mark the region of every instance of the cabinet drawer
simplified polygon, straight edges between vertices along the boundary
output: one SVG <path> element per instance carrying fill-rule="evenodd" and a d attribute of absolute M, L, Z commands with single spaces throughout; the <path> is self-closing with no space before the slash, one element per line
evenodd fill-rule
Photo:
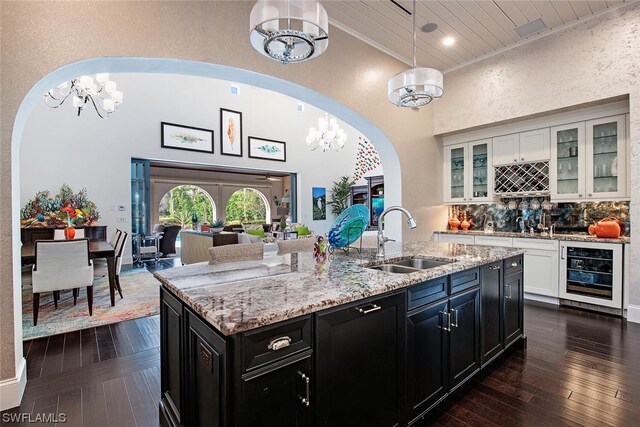
<path fill-rule="evenodd" d="M 557 240 L 538 239 L 532 238 L 513 238 L 513 247 L 527 249 L 544 250 L 557 252 L 559 245 Z"/>
<path fill-rule="evenodd" d="M 242 368 L 243 372 L 255 369 L 265 365 L 310 348 L 312 340 L 311 333 L 311 316 L 305 316 L 303 317 L 257 329 L 243 334 L 242 339 Z"/>
<path fill-rule="evenodd" d="M 475 236 L 475 244 L 478 245 L 494 246 L 499 247 L 512 247 L 512 238 L 504 237 L 482 236 Z"/>
<path fill-rule="evenodd" d="M 409 310 L 432 302 L 447 296 L 447 284 L 448 278 L 447 276 L 439 278 L 412 286 L 407 291 L 407 305 Z"/>
<path fill-rule="evenodd" d="M 478 286 L 480 282 L 480 273 L 478 268 L 462 271 L 451 275 L 451 295 L 456 293 L 470 288 L 474 286 Z"/>
<path fill-rule="evenodd" d="M 518 273 L 522 271 L 523 265 L 523 257 L 524 256 L 520 255 L 515 257 L 509 258 L 504 260 L 504 272 L 505 276 Z"/>
<path fill-rule="evenodd" d="M 471 235 L 465 235 L 443 234 L 439 234 L 438 241 L 442 243 L 470 244 L 473 245 L 474 243 L 474 237 Z"/>

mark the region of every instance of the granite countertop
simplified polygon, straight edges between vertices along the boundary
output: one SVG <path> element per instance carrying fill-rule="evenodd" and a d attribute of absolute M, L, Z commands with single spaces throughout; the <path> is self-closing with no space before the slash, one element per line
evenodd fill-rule
<path fill-rule="evenodd" d="M 522 249 L 461 245 L 425 242 L 386 243 L 386 261 L 419 256 L 452 262 L 443 266 L 406 274 L 390 273 L 364 268 L 368 265 L 383 263 L 375 260 L 375 249 L 364 249 L 361 255 L 353 250 L 349 256 L 338 250 L 332 260 L 317 264 L 311 252 L 279 256 L 269 253 L 262 261 L 247 261 L 215 265 L 201 263 L 155 272 L 154 276 L 168 289 L 199 314 L 224 335 L 230 335 L 398 289 L 428 280 L 524 253 Z"/>
<path fill-rule="evenodd" d="M 459 231 L 443 230 L 445 231 L 435 231 L 435 233 L 442 234 L 470 235 L 520 238 L 541 239 L 552 240 L 575 241 L 588 242 L 607 243 L 630 244 L 630 237 L 608 238 L 599 238 L 595 236 L 586 234 L 555 234 L 552 236 L 543 236 L 539 233 L 534 234 L 517 232 L 504 232 L 496 231 L 492 234 L 486 234 L 481 230 Z"/>

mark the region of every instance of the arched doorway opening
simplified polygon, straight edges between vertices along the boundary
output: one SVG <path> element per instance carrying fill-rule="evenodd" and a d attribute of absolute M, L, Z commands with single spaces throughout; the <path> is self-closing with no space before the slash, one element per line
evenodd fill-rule
<path fill-rule="evenodd" d="M 233 193 L 227 201 L 225 210 L 226 222 L 229 225 L 234 225 L 246 223 L 270 223 L 271 213 L 270 205 L 265 195 L 261 192 L 252 188 L 241 188 Z"/>
<path fill-rule="evenodd" d="M 159 223 L 164 224 L 180 225 L 183 229 L 190 226 L 195 213 L 198 222 L 204 223 L 208 223 L 217 218 L 217 213 L 215 203 L 212 197 L 203 189 L 194 185 L 177 185 L 166 193 L 161 199 L 158 207 Z"/>
<path fill-rule="evenodd" d="M 327 96 L 313 90 L 285 80 L 251 71 L 223 65 L 192 61 L 159 58 L 102 57 L 72 63 L 59 68 L 39 80 L 26 95 L 17 112 L 12 131 L 11 154 L 11 203 L 13 212 L 19 212 L 21 207 L 20 192 L 20 147 L 28 117 L 42 100 L 42 95 L 61 82 L 82 75 L 100 73 L 163 73 L 215 78 L 249 85 L 278 92 L 314 106 L 340 119 L 369 138 L 375 145 L 385 169 L 385 197 L 389 205 L 400 205 L 402 200 L 400 162 L 394 146 L 384 132 L 361 115 Z M 21 250 L 20 231 L 20 219 L 18 215 L 11 217 L 12 225 L 12 236 L 13 270 L 11 275 L 13 284 L 11 299 L 13 306 L 13 339 L 6 345 L 14 349 L 16 377 L 23 387 L 26 380 L 26 364 L 19 341 L 22 336 L 22 315 L 20 257 Z M 385 223 L 386 232 L 391 238 L 402 239 L 402 221 L 400 216 L 392 216 Z M 297 198 L 297 210 L 301 211 L 301 200 Z M 9 309 L 5 303 L 3 309 Z"/>

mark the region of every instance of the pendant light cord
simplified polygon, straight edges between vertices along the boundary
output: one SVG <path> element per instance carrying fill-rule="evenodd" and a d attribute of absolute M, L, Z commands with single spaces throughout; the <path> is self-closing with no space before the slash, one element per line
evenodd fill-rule
<path fill-rule="evenodd" d="M 413 42 L 413 67 L 415 70 L 416 66 L 416 33 L 415 29 L 416 21 L 416 0 L 413 0 L 413 11 L 412 16 L 413 20 L 412 24 Z"/>

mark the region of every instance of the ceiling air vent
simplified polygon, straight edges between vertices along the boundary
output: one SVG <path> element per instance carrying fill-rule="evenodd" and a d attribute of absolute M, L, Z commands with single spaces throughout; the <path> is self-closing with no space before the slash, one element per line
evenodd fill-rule
<path fill-rule="evenodd" d="M 532 34 L 541 32 L 543 30 L 548 28 L 547 26 L 541 18 L 535 20 L 515 28 L 516 33 L 521 37 L 525 37 Z"/>

